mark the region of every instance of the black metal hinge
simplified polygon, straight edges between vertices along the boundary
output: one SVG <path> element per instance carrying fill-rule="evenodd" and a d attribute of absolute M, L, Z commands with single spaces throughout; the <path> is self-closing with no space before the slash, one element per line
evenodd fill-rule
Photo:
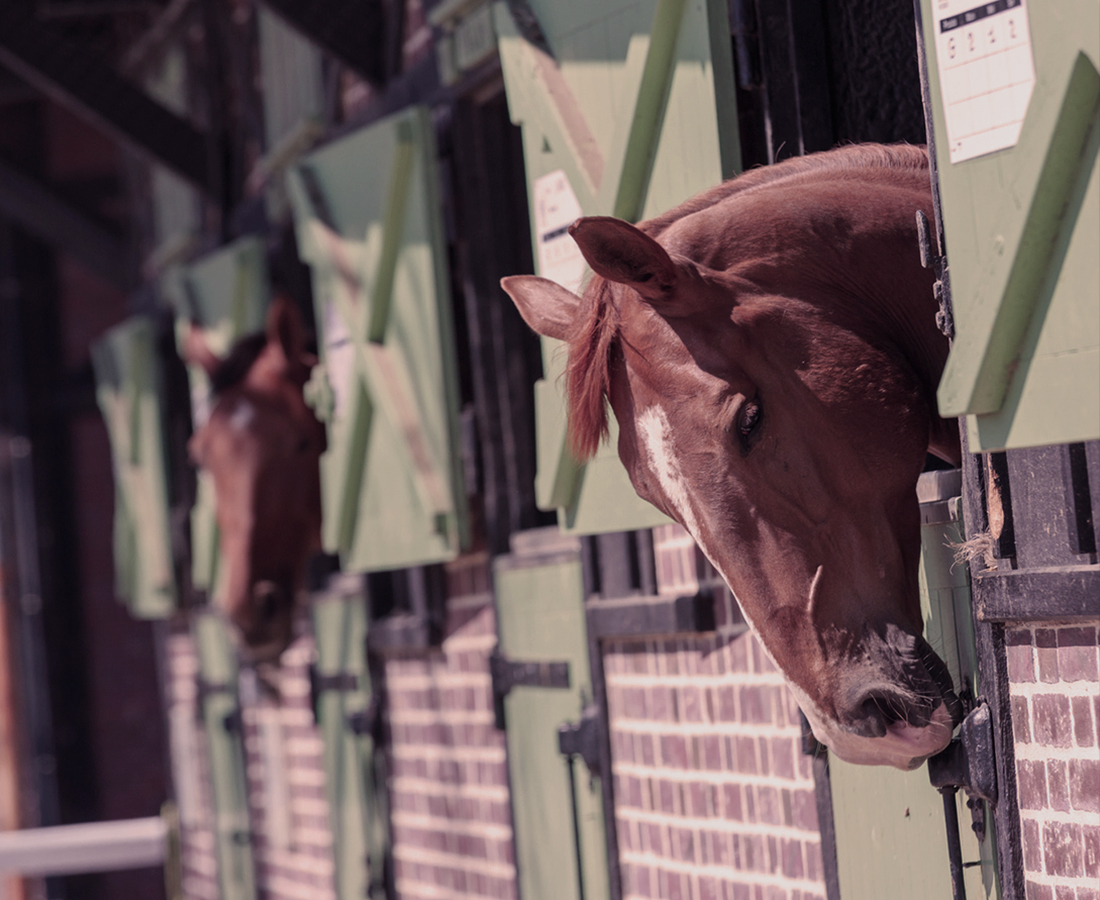
<path fill-rule="evenodd" d="M 570 687 L 569 663 L 565 661 L 518 661 L 510 659 L 495 649 L 489 659 L 496 727 L 502 731 L 505 725 L 504 718 L 503 699 L 514 687 L 535 687 L 565 689 Z"/>

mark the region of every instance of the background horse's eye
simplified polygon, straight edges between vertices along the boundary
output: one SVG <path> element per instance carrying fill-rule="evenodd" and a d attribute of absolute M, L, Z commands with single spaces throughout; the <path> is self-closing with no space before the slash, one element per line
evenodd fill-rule
<path fill-rule="evenodd" d="M 747 400 L 742 406 L 739 413 L 737 426 L 739 437 L 743 445 L 747 447 L 750 442 L 762 419 L 762 406 L 758 400 Z"/>

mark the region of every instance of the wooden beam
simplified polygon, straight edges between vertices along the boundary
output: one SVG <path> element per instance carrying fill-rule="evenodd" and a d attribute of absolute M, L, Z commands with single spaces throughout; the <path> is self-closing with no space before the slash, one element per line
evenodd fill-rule
<path fill-rule="evenodd" d="M 304 36 L 323 48 L 375 86 L 380 86 L 387 80 L 385 39 L 388 31 L 386 26 L 387 4 L 380 0 L 347 0 L 337 3 L 317 3 L 313 0 L 261 0 L 264 4 Z"/>
<path fill-rule="evenodd" d="M 71 205 L 48 187 L 29 175 L 0 160 L 0 214 L 14 222 L 33 235 L 67 253 L 91 270 L 122 290 L 128 290 L 133 287 L 136 280 L 127 259 L 127 247 L 124 239 Z"/>
<path fill-rule="evenodd" d="M 83 45 L 70 41 L 39 24 L 17 4 L 0 3 L 0 62 L 36 88 L 152 157 L 209 194 L 213 183 L 207 135 L 155 101 L 137 86 L 121 77 L 96 54 Z"/>

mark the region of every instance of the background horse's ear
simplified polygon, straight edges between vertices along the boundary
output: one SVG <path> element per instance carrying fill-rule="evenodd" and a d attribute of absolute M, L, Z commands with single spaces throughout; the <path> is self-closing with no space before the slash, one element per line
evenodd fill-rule
<path fill-rule="evenodd" d="M 298 311 L 294 304 L 284 295 L 280 294 L 275 297 L 268 310 L 265 329 L 269 344 L 280 346 L 288 363 L 293 363 L 301 358 L 305 345 L 305 329 Z"/>
<path fill-rule="evenodd" d="M 210 349 L 202 328 L 191 322 L 182 342 L 181 355 L 185 362 L 200 366 L 210 377 L 223 360 Z"/>
<path fill-rule="evenodd" d="M 562 340 L 567 340 L 579 313 L 580 297 L 555 282 L 541 277 L 522 275 L 502 278 L 501 285 L 515 303 L 521 315 L 530 327 L 541 335 Z"/>
<path fill-rule="evenodd" d="M 569 228 L 569 232 L 579 246 L 584 257 L 595 272 L 606 279 L 632 288 L 648 301 L 658 303 L 670 299 L 683 273 L 663 247 L 648 235 L 623 220 L 601 216 L 580 218 Z"/>

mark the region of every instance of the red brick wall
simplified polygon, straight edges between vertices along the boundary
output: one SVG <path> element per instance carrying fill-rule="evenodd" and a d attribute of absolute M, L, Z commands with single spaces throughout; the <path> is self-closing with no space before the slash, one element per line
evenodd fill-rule
<path fill-rule="evenodd" d="M 604 658 L 610 720 L 617 828 L 625 899 L 664 897 L 697 900 L 804 900 L 825 897 L 814 789 L 810 760 L 801 754 L 798 710 L 781 677 L 754 637 L 744 631 L 727 592 L 720 592 L 717 633 L 605 644 Z M 655 529 L 655 548 L 660 593 L 683 594 L 717 578 L 679 526 Z"/>
<path fill-rule="evenodd" d="M 1007 630 L 1006 638 L 1024 861 L 1028 900 L 1096 900 L 1100 895 L 1100 754 L 1097 737 L 1100 726 L 1100 665 L 1097 627 L 1091 624 L 1083 627 L 1048 627 L 1043 625 Z"/>
<path fill-rule="evenodd" d="M 315 650 L 312 635 L 301 636 L 284 652 L 279 669 L 263 678 L 242 672 L 241 701 L 256 879 L 259 892 L 269 900 L 335 900 L 333 841 L 326 790 L 322 737 L 313 719 L 308 668 Z"/>
<path fill-rule="evenodd" d="M 480 554 L 463 558 L 448 566 L 447 628 L 441 648 L 429 654 L 387 659 L 385 672 L 391 741 L 389 763 L 393 846 L 397 892 L 399 900 L 439 900 L 443 898 L 516 898 L 516 881 L 504 734 L 495 730 L 488 658 L 496 642 L 488 557 Z"/>

